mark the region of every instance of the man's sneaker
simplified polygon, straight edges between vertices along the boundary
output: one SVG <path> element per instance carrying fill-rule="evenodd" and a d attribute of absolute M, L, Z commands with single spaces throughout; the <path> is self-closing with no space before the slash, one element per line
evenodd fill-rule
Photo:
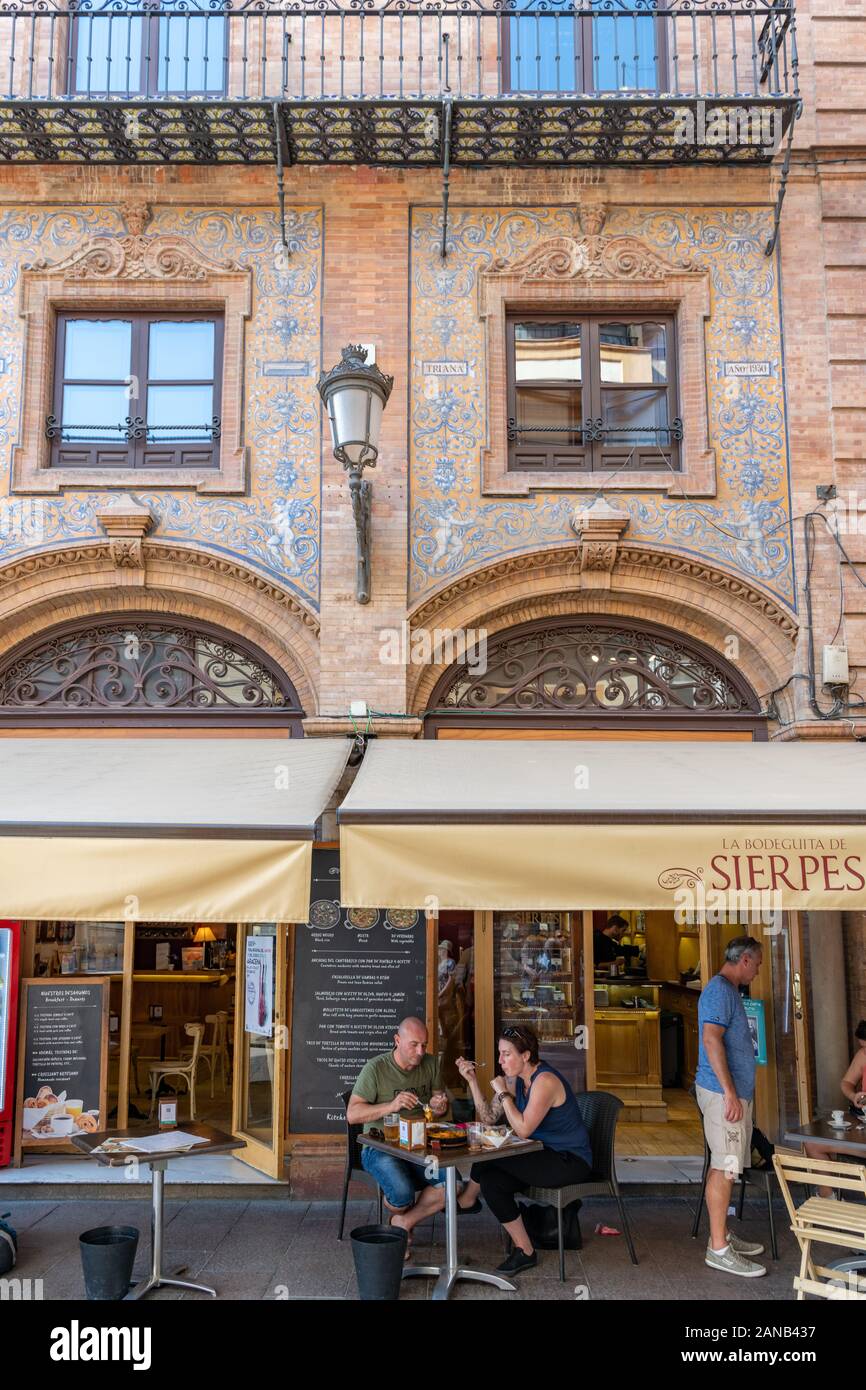
<path fill-rule="evenodd" d="M 749 1278 L 757 1278 L 766 1274 L 766 1268 L 746 1258 L 730 1245 L 723 1254 L 718 1254 L 708 1245 L 705 1258 L 706 1265 L 718 1271 Z"/>
<path fill-rule="evenodd" d="M 760 1255 L 764 1253 L 764 1247 L 762 1244 L 749 1242 L 741 1239 L 729 1231 L 726 1233 L 726 1238 L 731 1248 L 737 1253 L 743 1256 L 752 1257 Z"/>

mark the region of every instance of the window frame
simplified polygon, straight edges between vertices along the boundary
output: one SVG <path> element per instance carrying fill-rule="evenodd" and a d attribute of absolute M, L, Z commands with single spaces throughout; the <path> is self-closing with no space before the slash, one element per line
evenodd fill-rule
<path fill-rule="evenodd" d="M 192 311 L 144 309 L 112 310 L 107 307 L 103 310 L 60 309 L 56 315 L 51 418 L 45 422 L 50 444 L 49 468 L 66 470 L 87 469 L 111 472 L 128 469 L 145 474 L 159 470 L 219 469 L 220 460 L 221 415 L 225 325 L 223 312 L 215 310 Z M 64 375 L 66 330 L 69 321 L 132 322 L 129 379 L 137 377 L 141 386 L 137 407 L 130 401 L 128 414 L 134 420 L 125 441 L 63 441 L 62 432 L 64 389 L 69 384 L 82 384 L 86 379 L 68 378 Z M 214 325 L 214 345 L 213 376 L 208 380 L 173 379 L 151 383 L 148 374 L 150 325 L 159 322 L 208 322 Z M 210 442 L 187 439 L 148 441 L 147 436 L 148 385 L 211 385 L 213 394 L 212 413 L 214 424 Z M 101 380 L 91 379 L 86 384 L 99 385 Z"/>
<path fill-rule="evenodd" d="M 528 85 L 516 85 L 512 71 L 513 21 L 522 18 L 531 19 L 539 0 L 530 0 L 529 13 L 519 9 L 503 11 L 501 41 L 503 80 L 503 93 L 542 98 L 555 93 L 596 96 L 609 99 L 626 99 L 631 92 L 651 96 L 668 91 L 670 60 L 666 15 L 655 14 L 651 11 L 633 11 L 599 10 L 597 15 L 572 15 L 575 51 L 574 75 L 580 84 L 558 88 L 540 88 Z M 654 19 L 656 84 L 650 87 L 595 88 L 595 37 L 593 27 L 597 19 L 618 19 L 625 24 L 634 18 Z M 535 28 L 538 34 L 550 29 L 557 34 L 564 15 L 558 18 L 540 20 Z M 558 15 L 555 7 L 544 10 L 549 17 Z"/>
<path fill-rule="evenodd" d="M 615 470 L 626 473 L 643 472 L 668 474 L 682 471 L 681 430 L 676 429 L 679 418 L 679 376 L 675 314 L 646 309 L 642 312 L 613 306 L 597 313 L 560 311 L 548 306 L 541 310 L 507 308 L 505 320 L 506 399 L 507 421 L 507 468 L 508 472 L 561 474 L 597 473 Z M 570 321 L 580 324 L 582 444 L 559 448 L 554 441 L 537 445 L 521 443 L 517 437 L 517 391 L 515 327 L 520 322 L 557 322 Z M 668 380 L 663 384 L 647 384 L 647 388 L 666 394 L 669 437 L 664 447 L 659 439 L 644 446 L 609 442 L 596 429 L 603 416 L 603 390 L 631 389 L 628 385 L 601 381 L 600 324 L 618 322 L 663 324 L 667 337 Z M 535 384 L 542 390 L 564 385 L 559 381 L 541 379 Z"/>
<path fill-rule="evenodd" d="M 147 13 L 141 13 L 140 0 L 131 0 L 121 10 L 113 10 L 109 7 L 73 14 L 69 30 L 66 64 L 66 87 L 68 97 L 106 98 L 145 97 L 157 99 L 173 97 L 203 97 L 218 99 L 225 96 L 229 53 L 229 39 L 227 15 L 200 9 L 173 12 L 179 17 L 174 21 L 176 28 L 181 17 L 190 14 L 201 15 L 200 24 L 222 18 L 223 26 L 223 53 L 220 62 L 222 77 L 218 88 L 175 88 L 160 90 L 159 74 L 165 58 L 160 48 L 160 21 L 172 11 L 170 6 L 164 7 L 161 0 L 151 0 L 155 7 Z M 128 11 L 127 20 L 136 19 L 140 21 L 141 38 L 137 82 L 118 91 L 86 84 L 78 86 L 78 42 L 81 25 L 89 21 L 101 22 L 100 17 L 106 16 L 104 21 L 110 32 L 111 14 L 121 16 Z M 171 33 L 171 20 L 166 21 L 166 34 Z"/>

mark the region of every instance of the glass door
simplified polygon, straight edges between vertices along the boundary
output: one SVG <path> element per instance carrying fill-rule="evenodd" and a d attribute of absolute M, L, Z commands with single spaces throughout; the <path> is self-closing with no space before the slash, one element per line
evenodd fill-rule
<path fill-rule="evenodd" d="M 667 16 L 659 16 L 650 10 L 642 13 L 615 0 L 509 0 L 504 17 L 503 58 L 504 79 L 507 91 L 529 95 L 577 92 L 608 95 L 628 91 L 653 92 L 663 90 L 666 61 L 665 48 Z"/>
<path fill-rule="evenodd" d="M 477 954 L 475 925 L 478 914 L 471 911 L 443 911 L 437 920 L 436 949 L 436 1046 L 443 1082 L 452 1098 L 452 1112 L 457 1121 L 470 1118 L 471 1103 L 469 1091 L 456 1066 L 456 1060 L 460 1057 L 480 1062 L 482 1058 L 476 1047 L 476 1023 L 477 1011 L 476 976 Z M 487 1071 L 482 1069 L 478 1074 L 483 1086 L 487 1077 Z"/>
<path fill-rule="evenodd" d="M 287 967 L 287 925 L 271 923 L 240 925 L 238 930 L 233 1109 L 233 1133 L 246 1140 L 247 1147 L 234 1156 L 270 1176 L 281 1179 L 284 1175 L 286 1116 L 286 1060 L 288 1055 L 286 1017 Z"/>
<path fill-rule="evenodd" d="M 806 914 L 791 912 L 784 915 L 782 928 L 767 938 L 772 965 L 775 1041 L 778 1072 L 778 1111 L 779 1135 L 813 1119 L 811 1024 L 807 983 L 808 965 L 804 931 Z"/>
<path fill-rule="evenodd" d="M 591 43 L 586 44 L 587 51 L 591 53 L 588 90 L 599 94 L 634 91 L 654 92 L 661 90 L 661 51 L 665 18 L 650 12 L 641 14 L 632 8 L 622 9 L 606 0 L 592 0 L 592 7 L 599 12 L 584 22 L 591 29 Z"/>
<path fill-rule="evenodd" d="M 576 1091 L 584 1091 L 586 1078 L 585 1012 L 580 964 L 583 912 L 514 911 L 493 913 L 494 1045 L 504 1026 L 529 1026 L 539 1036 L 541 1057 L 561 1072 Z"/>

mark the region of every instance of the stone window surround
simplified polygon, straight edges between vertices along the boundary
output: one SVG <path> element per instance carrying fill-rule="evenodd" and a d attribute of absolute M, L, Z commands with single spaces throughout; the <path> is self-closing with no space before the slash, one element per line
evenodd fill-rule
<path fill-rule="evenodd" d="M 41 264 L 22 270 L 20 313 L 25 322 L 19 445 L 14 448 L 10 492 L 20 494 L 52 494 L 68 489 L 193 488 L 202 494 L 244 493 L 247 484 L 248 450 L 243 441 L 244 324 L 251 312 L 251 274 L 236 266 L 224 268 L 202 258 L 185 238 L 160 236 L 119 239 L 100 236 L 91 240 L 67 260 L 55 266 Z M 159 312 L 214 312 L 224 316 L 220 461 L 218 467 L 158 469 L 66 469 L 51 466 L 51 441 L 45 437 L 45 420 L 52 410 L 57 313 L 105 311 L 115 317 L 125 312 Z M 118 247 L 135 242 L 128 262 L 137 266 L 135 277 L 125 277 Z M 152 272 L 142 274 L 138 268 L 143 253 Z M 170 268 L 165 277 L 158 272 L 163 266 Z"/>
<path fill-rule="evenodd" d="M 489 496 L 525 496 L 538 491 L 619 491 L 665 493 L 670 496 L 716 496 L 716 454 L 709 444 L 708 385 L 706 378 L 705 325 L 710 317 L 709 275 L 671 266 L 663 279 L 593 278 L 588 284 L 575 277 L 535 279 L 507 267 L 491 270 L 479 276 L 479 313 L 485 327 L 485 345 L 488 440 L 482 451 L 482 494 Z M 632 469 L 613 476 L 610 470 L 573 473 L 564 478 L 563 471 L 508 470 L 506 318 L 511 313 L 555 312 L 565 315 L 603 313 L 608 306 L 619 314 L 658 312 L 674 316 L 677 342 L 676 382 L 680 414 L 685 426 L 680 450 L 680 468 L 675 473 Z"/>

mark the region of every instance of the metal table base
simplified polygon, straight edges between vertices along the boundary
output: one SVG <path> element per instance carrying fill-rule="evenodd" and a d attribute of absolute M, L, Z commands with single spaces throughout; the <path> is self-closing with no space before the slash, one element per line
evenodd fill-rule
<path fill-rule="evenodd" d="M 472 1269 L 458 1264 L 457 1253 L 457 1169 L 450 1165 L 446 1170 L 445 1194 L 446 1256 L 447 1262 L 445 1266 L 429 1265 L 420 1266 L 408 1265 L 403 1270 L 403 1278 L 422 1277 L 433 1277 L 437 1280 L 432 1295 L 433 1300 L 446 1301 L 458 1280 L 467 1280 L 491 1285 L 503 1291 L 516 1292 L 516 1286 L 501 1275 Z"/>
<path fill-rule="evenodd" d="M 169 1159 L 148 1160 L 152 1177 L 152 1207 L 151 1224 L 152 1252 L 151 1273 L 147 1279 L 130 1290 L 124 1301 L 139 1301 L 151 1291 L 163 1287 L 175 1287 L 200 1292 L 216 1298 L 216 1290 L 211 1287 L 187 1281 L 176 1277 L 184 1272 L 185 1266 L 175 1270 L 171 1276 L 164 1274 L 162 1268 L 164 1221 L 164 1177 Z"/>

